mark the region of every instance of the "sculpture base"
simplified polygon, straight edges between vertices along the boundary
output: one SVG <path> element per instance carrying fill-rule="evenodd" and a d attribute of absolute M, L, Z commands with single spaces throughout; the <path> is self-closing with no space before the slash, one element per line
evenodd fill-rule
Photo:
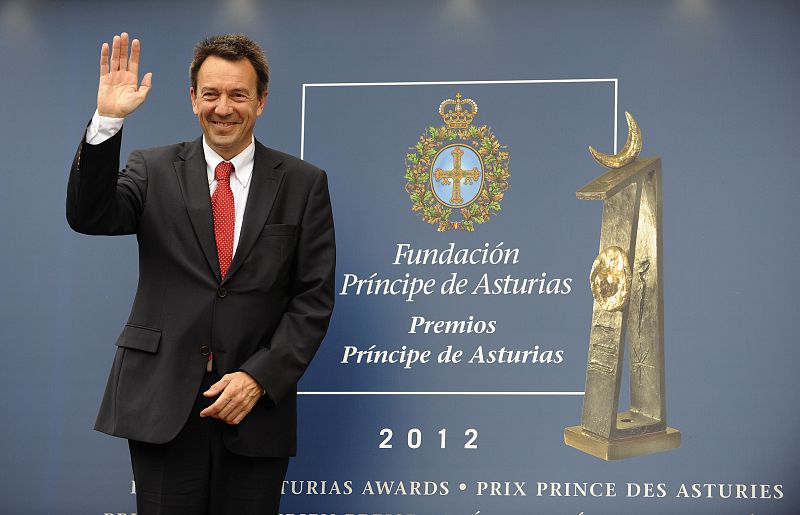
<path fill-rule="evenodd" d="M 565 444 L 586 453 L 608 461 L 661 452 L 677 448 L 681 445 L 681 431 L 669 427 L 664 431 L 610 440 L 586 431 L 580 426 L 571 426 L 564 429 L 564 440 Z"/>

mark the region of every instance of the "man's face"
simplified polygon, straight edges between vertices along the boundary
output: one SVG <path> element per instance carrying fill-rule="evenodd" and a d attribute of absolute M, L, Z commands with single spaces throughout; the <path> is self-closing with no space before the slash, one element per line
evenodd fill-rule
<path fill-rule="evenodd" d="M 251 63 L 246 59 L 231 61 L 215 56 L 209 56 L 203 62 L 197 73 L 197 89 L 190 88 L 193 112 L 197 115 L 208 145 L 224 159 L 228 160 L 237 155 L 250 144 L 256 119 L 263 111 L 266 99 L 266 92 L 260 99 L 257 93 L 257 75 Z"/>

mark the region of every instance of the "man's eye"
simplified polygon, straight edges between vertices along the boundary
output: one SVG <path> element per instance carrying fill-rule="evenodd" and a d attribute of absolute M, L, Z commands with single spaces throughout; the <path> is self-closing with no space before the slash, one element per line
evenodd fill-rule
<path fill-rule="evenodd" d="M 217 98 L 217 95 L 212 93 L 204 93 L 202 97 L 205 100 L 212 100 Z"/>

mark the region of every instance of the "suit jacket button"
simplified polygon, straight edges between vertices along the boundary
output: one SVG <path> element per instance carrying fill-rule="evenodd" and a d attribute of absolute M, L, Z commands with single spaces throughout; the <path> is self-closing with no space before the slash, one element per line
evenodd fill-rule
<path fill-rule="evenodd" d="M 225 298 L 227 295 L 227 289 L 223 287 L 220 287 L 217 291 L 217 296 L 220 298 Z"/>
<path fill-rule="evenodd" d="M 201 355 L 206 356 L 210 354 L 210 350 L 208 346 L 204 345 L 203 344 L 200 348 L 200 351 Z"/>

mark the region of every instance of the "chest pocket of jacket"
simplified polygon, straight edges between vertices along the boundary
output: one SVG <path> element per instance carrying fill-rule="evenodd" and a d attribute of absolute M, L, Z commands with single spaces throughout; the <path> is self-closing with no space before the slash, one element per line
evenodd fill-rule
<path fill-rule="evenodd" d="M 242 281 L 250 287 L 273 291 L 276 287 L 281 288 L 288 284 L 288 272 L 292 263 L 299 230 L 298 226 L 283 224 L 270 224 L 264 226 L 241 268 L 235 274 L 235 280 Z"/>
<path fill-rule="evenodd" d="M 263 228 L 256 242 L 255 246 L 269 248 L 272 252 L 277 251 L 279 256 L 282 261 L 286 260 L 293 254 L 298 227 L 296 225 L 284 224 L 266 224 Z"/>
<path fill-rule="evenodd" d="M 161 336 L 160 330 L 135 325 L 127 324 L 117 340 L 117 346 L 139 350 L 151 353 L 156 353 L 160 344 Z"/>

